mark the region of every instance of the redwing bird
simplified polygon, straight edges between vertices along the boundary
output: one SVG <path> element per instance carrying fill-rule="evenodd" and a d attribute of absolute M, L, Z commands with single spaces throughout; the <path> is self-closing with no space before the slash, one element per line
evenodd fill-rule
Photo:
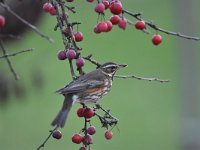
<path fill-rule="evenodd" d="M 100 67 L 93 71 L 89 73 L 83 75 L 71 82 L 63 88 L 56 91 L 60 94 L 64 95 L 65 99 L 64 100 L 63 105 L 57 116 L 55 118 L 52 123 L 52 126 L 62 127 L 64 126 L 68 116 L 68 114 L 72 106 L 75 102 L 81 103 L 82 104 L 95 103 L 110 91 L 112 84 L 113 77 L 116 72 L 119 68 L 125 67 L 128 65 L 121 64 L 117 64 L 112 62 L 108 62 L 100 66 Z"/>

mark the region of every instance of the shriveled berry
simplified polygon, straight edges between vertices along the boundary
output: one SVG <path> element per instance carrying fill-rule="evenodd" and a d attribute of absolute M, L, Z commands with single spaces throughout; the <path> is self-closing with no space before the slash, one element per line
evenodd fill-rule
<path fill-rule="evenodd" d="M 82 142 L 82 138 L 84 138 L 79 134 L 74 134 L 72 137 L 72 142 L 76 144 L 80 144 Z"/>
<path fill-rule="evenodd" d="M 108 9 L 110 4 L 109 5 L 109 1 L 107 0 L 102 0 L 103 5 L 104 3 L 105 9 Z"/>
<path fill-rule="evenodd" d="M 105 32 L 108 32 L 112 30 L 112 23 L 110 21 L 106 21 L 107 25 L 107 31 Z"/>
<path fill-rule="evenodd" d="M 109 140 L 111 139 L 113 135 L 112 131 L 107 130 L 105 133 L 105 137 L 108 141 Z"/>
<path fill-rule="evenodd" d="M 83 40 L 83 36 L 82 32 L 77 32 L 73 35 L 75 36 L 75 41 L 78 42 L 82 41 Z"/>
<path fill-rule="evenodd" d="M 135 26 L 136 29 L 141 30 L 145 29 L 146 27 L 145 22 L 143 21 L 136 21 Z"/>
<path fill-rule="evenodd" d="M 90 126 L 87 130 L 88 134 L 92 135 L 96 133 L 96 128 L 94 126 Z"/>
<path fill-rule="evenodd" d="M 66 51 L 62 51 L 62 50 L 58 52 L 57 56 L 59 60 L 65 60 L 67 58 L 66 53 Z"/>
<path fill-rule="evenodd" d="M 93 142 L 92 136 L 88 134 L 87 134 L 86 138 L 85 135 L 82 139 L 83 144 L 92 144 Z"/>
<path fill-rule="evenodd" d="M 82 68 L 84 66 L 85 62 L 84 58 L 78 58 L 76 61 L 77 68 Z"/>
<path fill-rule="evenodd" d="M 106 32 L 108 27 L 108 26 L 106 22 L 102 22 L 98 23 L 97 27 L 100 32 Z"/>
<path fill-rule="evenodd" d="M 62 133 L 58 130 L 55 131 L 54 130 L 52 134 L 53 138 L 57 139 L 61 139 L 62 135 Z"/>
<path fill-rule="evenodd" d="M 94 116 L 94 112 L 92 108 L 85 108 L 83 112 L 83 116 L 86 118 L 90 118 Z"/>
<path fill-rule="evenodd" d="M 128 19 L 124 18 L 123 19 L 122 18 L 118 24 L 119 27 L 125 30 L 127 25 L 127 20 Z"/>
<path fill-rule="evenodd" d="M 120 21 L 121 18 L 117 15 L 114 15 L 110 17 L 110 20 L 113 25 L 117 25 Z"/>
<path fill-rule="evenodd" d="M 117 0 L 113 1 L 112 1 L 110 5 L 110 9 L 111 13 L 112 13 L 116 15 L 118 15 L 122 13 L 122 5 L 120 1 L 115 1 Z"/>
<path fill-rule="evenodd" d="M 77 116 L 79 117 L 83 117 L 84 115 L 83 111 L 84 113 L 84 108 L 79 108 L 77 111 Z"/>
<path fill-rule="evenodd" d="M 76 59 L 76 54 L 75 50 L 71 49 L 69 49 L 66 53 L 67 58 L 70 60 L 74 59 L 75 57 Z"/>
<path fill-rule="evenodd" d="M 105 5 L 103 3 L 99 3 L 95 6 L 94 10 L 98 13 L 104 13 L 105 9 Z"/>
<path fill-rule="evenodd" d="M 86 147 L 80 147 L 79 150 L 87 150 Z"/>
<path fill-rule="evenodd" d="M 0 15 L 0 28 L 4 26 L 5 24 L 5 17 Z"/>
<path fill-rule="evenodd" d="M 53 7 L 51 3 L 44 3 L 43 8 L 44 11 L 46 12 L 50 12 L 50 9 Z"/>
<path fill-rule="evenodd" d="M 162 41 L 162 39 L 161 35 L 157 34 L 153 35 L 152 39 L 152 43 L 155 45 L 159 45 Z"/>

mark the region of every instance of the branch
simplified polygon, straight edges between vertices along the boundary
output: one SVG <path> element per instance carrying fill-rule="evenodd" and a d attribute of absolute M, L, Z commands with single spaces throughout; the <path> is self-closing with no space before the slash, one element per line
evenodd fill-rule
<path fill-rule="evenodd" d="M 12 65 L 12 64 L 8 56 L 6 55 L 8 55 L 7 52 L 8 51 L 4 48 L 1 38 L 0 41 L 0 46 L 3 52 L 3 56 L 6 56 L 3 58 L 5 58 L 10 69 L 10 70 L 12 73 L 16 81 L 17 79 L 18 81 L 19 77 L 16 72 Z"/>
<path fill-rule="evenodd" d="M 93 64 L 97 66 L 97 68 L 101 66 L 102 65 L 95 60 L 91 59 L 92 55 L 91 53 L 90 55 L 89 55 L 85 57 L 83 57 L 84 59 L 89 61 Z"/>
<path fill-rule="evenodd" d="M 169 80 L 163 80 L 156 78 L 148 78 L 140 77 L 133 75 L 114 75 L 114 77 L 119 78 L 127 79 L 128 78 L 133 78 L 139 80 L 153 81 L 156 81 L 161 83 L 170 82 Z"/>
<path fill-rule="evenodd" d="M 21 39 L 21 36 L 17 36 L 12 34 L 0 34 L 0 38 L 2 39 L 3 38 L 8 38 L 17 39 Z"/>
<path fill-rule="evenodd" d="M 15 56 L 22 53 L 29 52 L 33 50 L 32 48 L 28 48 L 30 49 L 26 49 L 15 53 L 3 55 L 4 56 L 0 56 L 0 59 L 8 57 Z"/>
<path fill-rule="evenodd" d="M 57 125 L 54 129 L 49 131 L 50 133 L 45 140 L 36 150 L 39 150 L 44 147 L 47 142 L 52 135 L 54 131 L 56 131 L 58 129 Z"/>
<path fill-rule="evenodd" d="M 51 38 L 39 31 L 37 27 L 31 24 L 27 21 L 22 18 L 18 15 L 7 5 L 1 2 L 0 1 L 0 5 L 6 10 L 22 22 L 30 28 L 40 36 L 43 38 L 44 38 L 50 42 L 51 43 L 53 43 L 54 42 L 52 38 Z"/>
<path fill-rule="evenodd" d="M 200 40 L 200 37 L 196 37 L 184 35 L 180 33 L 172 32 L 161 28 L 149 21 L 142 20 L 141 17 L 142 13 L 135 13 L 135 14 L 127 10 L 123 9 L 123 13 L 125 13 L 137 19 L 138 20 L 146 22 L 144 23 L 146 24 L 150 27 L 157 31 L 159 31 L 169 35 L 171 35 L 183 38 L 192 40 L 196 40 L 196 41 Z"/>

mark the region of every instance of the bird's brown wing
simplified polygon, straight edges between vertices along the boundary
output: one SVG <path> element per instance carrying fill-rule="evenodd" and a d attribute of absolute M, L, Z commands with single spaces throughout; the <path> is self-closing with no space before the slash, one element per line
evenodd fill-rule
<path fill-rule="evenodd" d="M 69 94 L 82 92 L 88 89 L 97 88 L 103 86 L 104 86 L 104 82 L 102 81 L 93 80 L 89 80 L 85 81 L 83 80 L 79 82 L 75 81 L 77 83 L 71 82 L 70 84 L 63 88 L 58 90 L 57 92 L 60 94 Z"/>

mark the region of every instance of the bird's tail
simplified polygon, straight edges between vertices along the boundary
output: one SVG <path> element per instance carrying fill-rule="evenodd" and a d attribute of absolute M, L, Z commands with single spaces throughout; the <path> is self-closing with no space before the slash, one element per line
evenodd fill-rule
<path fill-rule="evenodd" d="M 69 111 L 70 112 L 73 102 L 72 98 L 69 96 L 67 97 L 66 95 L 65 97 L 62 108 L 61 109 L 55 118 L 52 122 L 51 125 L 53 126 L 62 127 L 60 128 L 64 127 L 66 121 L 68 116 Z"/>

